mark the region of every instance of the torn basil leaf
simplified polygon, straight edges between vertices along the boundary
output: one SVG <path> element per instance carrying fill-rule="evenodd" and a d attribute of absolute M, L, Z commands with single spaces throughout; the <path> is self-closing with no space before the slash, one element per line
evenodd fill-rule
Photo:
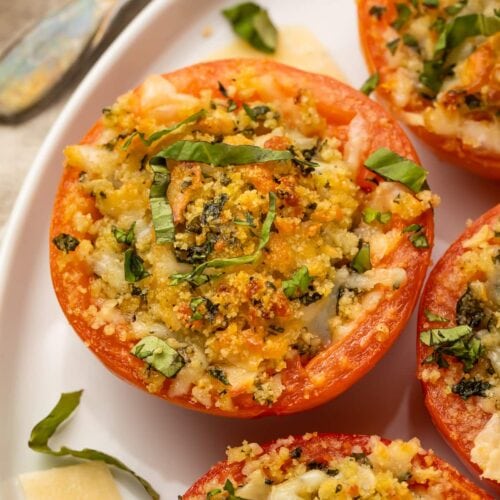
<path fill-rule="evenodd" d="M 143 259 L 138 255 L 134 249 L 130 248 L 125 251 L 124 258 L 124 264 L 125 280 L 128 282 L 133 283 L 141 280 L 149 276 L 149 272 L 145 270 L 144 263 Z"/>
<path fill-rule="evenodd" d="M 217 166 L 240 165 L 254 163 L 260 163 L 272 161 L 277 161 L 292 160 L 293 156 L 290 151 L 280 151 L 262 148 L 251 145 L 233 145 L 222 143 L 211 143 L 203 141 L 192 141 L 182 140 L 176 142 L 159 152 L 152 160 L 164 158 L 179 161 L 191 161 L 209 164 Z"/>
<path fill-rule="evenodd" d="M 420 191 L 424 185 L 428 172 L 419 165 L 412 161 L 397 154 L 386 148 L 380 148 L 369 156 L 365 161 L 364 165 L 370 170 L 378 174 L 382 177 L 387 180 L 399 182 L 403 184 L 416 193 Z"/>
<path fill-rule="evenodd" d="M 445 343 L 454 342 L 472 334 L 472 329 L 465 325 L 458 326 L 449 328 L 442 328 L 432 329 L 421 332 L 420 339 L 422 343 L 428 346 L 438 346 Z"/>
<path fill-rule="evenodd" d="M 373 5 L 369 10 L 369 15 L 370 15 L 374 17 L 378 20 L 380 20 L 385 12 L 386 12 L 387 8 L 383 6 Z"/>
<path fill-rule="evenodd" d="M 372 268 L 371 264 L 370 255 L 370 245 L 366 242 L 362 242 L 361 246 L 353 259 L 351 263 L 351 268 L 355 270 L 356 272 L 361 274 L 368 270 Z"/>
<path fill-rule="evenodd" d="M 140 138 L 144 145 L 151 146 L 153 142 L 158 140 L 172 132 L 187 124 L 196 122 L 202 118 L 206 116 L 206 112 L 203 108 L 197 112 L 189 116 L 185 119 L 171 126 L 153 133 L 147 139 L 144 133 L 136 131 L 132 132 L 122 146 L 122 149 L 126 150 L 130 145 L 134 137 L 137 136 Z"/>
<path fill-rule="evenodd" d="M 427 309 L 425 309 L 424 313 L 426 318 L 430 321 L 435 322 L 444 323 L 448 323 L 450 320 L 439 315 L 434 313 Z"/>
<path fill-rule="evenodd" d="M 166 165 L 155 164 L 154 162 L 149 164 L 154 174 L 152 184 L 150 188 L 149 199 L 153 226 L 155 233 L 156 243 L 161 244 L 173 242 L 175 238 L 175 228 L 173 218 L 172 210 L 166 198 L 166 193 L 170 180 L 170 174 Z"/>
<path fill-rule="evenodd" d="M 95 461 L 100 461 L 129 473 L 137 479 L 152 499 L 159 500 L 160 496 L 154 489 L 151 484 L 141 477 L 119 460 L 110 455 L 97 450 L 87 448 L 80 450 L 76 450 L 63 446 L 58 450 L 52 449 L 48 444 L 49 439 L 55 434 L 59 426 L 69 418 L 79 404 L 83 390 L 61 394 L 60 399 L 49 415 L 35 425 L 31 432 L 28 444 L 29 447 L 34 451 L 54 456 L 70 456 L 81 459 Z"/>
<path fill-rule="evenodd" d="M 112 226 L 112 233 L 118 243 L 126 244 L 131 245 L 135 242 L 135 235 L 134 231 L 136 222 L 133 222 L 131 226 L 128 230 L 123 230 L 115 226 Z"/>
<path fill-rule="evenodd" d="M 399 30 L 407 23 L 411 16 L 411 10 L 406 4 L 402 3 L 397 3 L 396 6 L 397 14 L 397 18 L 390 25 L 397 30 Z"/>
<path fill-rule="evenodd" d="M 184 281 L 186 281 L 196 286 L 206 283 L 211 278 L 203 273 L 207 268 L 222 268 L 235 265 L 252 264 L 260 257 L 261 251 L 267 244 L 269 240 L 271 228 L 276 216 L 276 194 L 270 191 L 269 196 L 269 209 L 261 228 L 261 233 L 258 247 L 254 253 L 237 257 L 223 258 L 214 259 L 203 263 L 194 268 L 191 272 L 185 273 L 178 273 L 171 276 L 171 284 L 176 285 Z"/>
<path fill-rule="evenodd" d="M 271 21 L 267 11 L 253 2 L 245 2 L 223 10 L 222 13 L 231 24 L 234 31 L 244 40 L 258 50 L 267 53 L 274 53 L 277 47 L 278 35 L 277 30 Z"/>
<path fill-rule="evenodd" d="M 379 83 L 379 74 L 380 73 L 376 72 L 367 79 L 363 84 L 360 89 L 361 92 L 368 96 L 375 90 Z"/>
<path fill-rule="evenodd" d="M 382 223 L 380 224 L 385 224 L 389 222 L 392 218 L 392 212 L 381 212 L 377 210 L 370 207 L 366 207 L 362 213 L 362 217 L 364 221 L 369 224 L 375 221 Z"/>
<path fill-rule="evenodd" d="M 477 379 L 468 379 L 462 378 L 458 383 L 452 386 L 452 392 L 460 396 L 463 400 L 467 400 L 469 397 L 474 396 L 486 397 L 486 391 L 492 387 L 490 383 L 488 382 Z"/>
<path fill-rule="evenodd" d="M 400 38 L 396 38 L 386 44 L 386 46 L 392 55 L 393 55 L 396 53 L 400 40 Z"/>
<path fill-rule="evenodd" d="M 309 286 L 313 280 L 313 279 L 309 274 L 308 268 L 305 266 L 301 266 L 292 276 L 289 280 L 284 280 L 282 283 L 282 287 L 283 291 L 287 298 L 291 299 L 295 298 L 297 294 L 304 295 L 308 290 Z"/>
<path fill-rule="evenodd" d="M 461 0 L 454 5 L 448 6 L 444 9 L 447 14 L 451 16 L 453 16 L 457 14 L 467 5 L 468 1 L 469 0 Z"/>
<path fill-rule="evenodd" d="M 267 113 L 271 110 L 269 106 L 263 105 L 259 105 L 255 106 L 252 108 L 245 103 L 244 102 L 243 107 L 247 115 L 254 121 L 260 121 L 265 119 Z"/>
<path fill-rule="evenodd" d="M 151 335 L 141 339 L 130 351 L 133 355 L 144 361 L 161 374 L 168 378 L 174 377 L 185 364 L 184 360 L 180 354 L 163 340 L 155 336 Z"/>
<path fill-rule="evenodd" d="M 423 5 L 429 8 L 438 8 L 439 6 L 439 0 L 422 0 Z"/>
<path fill-rule="evenodd" d="M 415 49 L 419 52 L 419 44 L 417 39 L 413 36 L 409 34 L 405 33 L 402 38 L 404 45 L 411 48 Z"/>
<path fill-rule="evenodd" d="M 80 243 L 78 239 L 66 233 L 61 233 L 52 239 L 52 243 L 61 251 L 67 253 L 73 251 L 77 248 Z"/>

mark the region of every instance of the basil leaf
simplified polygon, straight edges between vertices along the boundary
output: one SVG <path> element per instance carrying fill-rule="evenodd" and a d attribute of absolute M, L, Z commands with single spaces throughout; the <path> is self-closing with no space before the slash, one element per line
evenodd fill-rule
<path fill-rule="evenodd" d="M 403 229 L 403 233 L 411 232 L 415 234 L 410 235 L 409 239 L 413 246 L 417 248 L 429 248 L 429 244 L 426 236 L 423 232 L 423 226 L 416 224 L 411 224 Z"/>
<path fill-rule="evenodd" d="M 295 297 L 299 291 L 302 296 L 308 291 L 309 286 L 313 279 L 309 274 L 308 268 L 305 266 L 301 266 L 292 276 L 289 280 L 284 280 L 282 283 L 282 287 L 283 291 L 287 298 L 291 299 Z"/>
<path fill-rule="evenodd" d="M 278 33 L 270 19 L 267 11 L 255 3 L 251 2 L 245 2 L 223 10 L 222 13 L 231 24 L 234 31 L 243 39 L 258 50 L 267 53 L 274 53 L 276 49 L 278 38 Z"/>
<path fill-rule="evenodd" d="M 144 262 L 142 258 L 136 253 L 134 249 L 130 248 L 125 251 L 124 267 L 125 279 L 128 282 L 133 283 L 143 279 L 149 276 L 150 274 L 144 267 Z"/>
<path fill-rule="evenodd" d="M 397 38 L 387 43 L 386 46 L 392 55 L 394 55 L 397 50 L 400 40 L 400 38 Z"/>
<path fill-rule="evenodd" d="M 385 12 L 386 12 L 387 8 L 383 6 L 373 5 L 369 10 L 369 15 L 376 17 L 377 20 L 380 20 Z"/>
<path fill-rule="evenodd" d="M 257 121 L 264 120 L 266 116 L 267 113 L 271 110 L 268 106 L 264 105 L 259 105 L 252 108 L 250 107 L 245 103 L 243 103 L 243 107 L 246 113 L 253 121 Z"/>
<path fill-rule="evenodd" d="M 206 500 L 208 500 L 212 498 L 214 496 L 222 492 L 223 491 L 219 488 L 216 488 L 209 491 L 206 496 Z"/>
<path fill-rule="evenodd" d="M 390 25 L 396 29 L 396 30 L 400 30 L 407 22 L 411 16 L 411 10 L 406 4 L 402 3 L 397 3 L 396 8 L 398 15 L 396 19 Z"/>
<path fill-rule="evenodd" d="M 201 274 L 208 268 L 221 268 L 235 265 L 252 264 L 260 257 L 261 251 L 267 244 L 269 240 L 272 225 L 276 216 L 276 196 L 273 192 L 269 192 L 269 209 L 261 228 L 261 232 L 259 244 L 257 248 L 253 254 L 245 255 L 237 257 L 214 259 L 201 264 L 188 273 L 178 273 L 171 276 L 172 280 L 170 284 L 175 285 L 180 283 L 186 281 L 196 286 L 206 283 L 211 277 Z"/>
<path fill-rule="evenodd" d="M 61 251 L 67 253 L 75 250 L 80 243 L 78 239 L 66 233 L 61 233 L 52 239 L 52 243 Z"/>
<path fill-rule="evenodd" d="M 377 221 L 383 224 L 388 223 L 392 218 L 392 212 L 381 212 L 374 209 L 370 207 L 367 207 L 363 210 L 362 215 L 364 222 L 369 223 L 367 224 Z"/>
<path fill-rule="evenodd" d="M 432 312 L 426 309 L 425 309 L 424 313 L 426 318 L 430 321 L 434 322 L 447 323 L 450 321 L 450 320 Z"/>
<path fill-rule="evenodd" d="M 404 45 L 414 49 L 418 51 L 420 50 L 418 40 L 413 36 L 409 34 L 404 34 L 402 38 Z"/>
<path fill-rule="evenodd" d="M 379 83 L 379 74 L 380 73 L 376 72 L 367 79 L 363 84 L 360 89 L 361 92 L 368 96 L 369 95 L 374 91 Z"/>
<path fill-rule="evenodd" d="M 253 216 L 250 212 L 246 212 L 245 215 L 245 220 L 234 219 L 233 222 L 237 225 L 246 226 L 254 228 L 256 227 Z"/>
<path fill-rule="evenodd" d="M 161 244 L 173 242 L 175 238 L 175 228 L 173 219 L 172 210 L 167 200 L 166 195 L 167 188 L 170 181 L 170 174 L 166 166 L 153 163 L 149 163 L 154 174 L 152 184 L 150 188 L 149 199 L 153 225 L 155 233 L 156 243 Z"/>
<path fill-rule="evenodd" d="M 428 7 L 429 8 L 438 8 L 439 6 L 439 0 L 423 0 L 422 2 L 424 6 Z"/>
<path fill-rule="evenodd" d="M 134 137 L 137 135 L 146 146 L 151 146 L 153 142 L 154 142 L 185 125 L 191 123 L 196 122 L 202 118 L 206 116 L 206 112 L 203 108 L 197 112 L 189 116 L 185 119 L 171 126 L 153 133 L 147 139 L 144 133 L 136 131 L 132 132 L 122 146 L 122 149 L 127 149 L 130 145 Z"/>
<path fill-rule="evenodd" d="M 486 391 L 492 387 L 490 383 L 485 381 L 473 379 L 466 379 L 462 378 L 458 383 L 452 386 L 452 392 L 460 396 L 463 400 L 467 400 L 470 397 L 475 395 L 476 396 L 486 397 Z"/>
<path fill-rule="evenodd" d="M 61 394 L 60 399 L 49 415 L 35 425 L 31 432 L 28 445 L 34 451 L 54 456 L 70 456 L 86 460 L 101 461 L 129 473 L 137 479 L 152 499 L 157 500 L 161 497 L 147 481 L 138 475 L 119 460 L 108 454 L 92 449 L 87 448 L 80 450 L 74 450 L 64 446 L 57 450 L 50 448 L 48 444 L 49 439 L 54 435 L 58 428 L 74 411 L 78 407 L 83 390 L 74 392 Z"/>
<path fill-rule="evenodd" d="M 419 81 L 432 92 L 432 96 L 435 96 L 439 91 L 442 85 L 445 76 L 448 70 L 444 65 L 444 62 L 440 60 L 427 60 L 423 62 L 423 70 L 419 77 Z"/>
<path fill-rule="evenodd" d="M 419 224 L 411 224 L 403 229 L 402 231 L 403 233 L 412 232 L 418 231 L 422 229 L 422 226 Z"/>
<path fill-rule="evenodd" d="M 449 6 L 444 9 L 447 14 L 451 16 L 458 14 L 467 4 L 469 0 L 460 0 L 460 1 L 453 5 Z"/>
<path fill-rule="evenodd" d="M 218 380 L 225 385 L 230 385 L 230 384 L 225 373 L 221 368 L 215 367 L 209 367 L 207 371 L 210 375 Z"/>
<path fill-rule="evenodd" d="M 446 37 L 446 49 L 450 50 L 461 44 L 466 38 L 479 35 L 490 36 L 500 31 L 500 19 L 492 16 L 486 16 L 482 14 L 470 14 L 455 18 L 451 23 L 448 23 L 444 32 Z M 441 46 L 435 48 L 436 52 L 441 50 Z"/>
<path fill-rule="evenodd" d="M 372 268 L 370 257 L 370 247 L 369 243 L 362 242 L 361 246 L 351 263 L 351 268 L 355 270 L 356 272 L 361 274 L 368 270 Z"/>
<path fill-rule="evenodd" d="M 402 183 L 414 192 L 419 192 L 424 184 L 428 173 L 425 169 L 411 160 L 402 157 L 386 148 L 380 148 L 369 156 L 365 161 L 364 165 L 370 170 L 378 174 L 385 179 Z"/>
<path fill-rule="evenodd" d="M 119 228 L 115 226 L 112 226 L 112 233 L 118 243 L 126 244 L 131 245 L 135 242 L 135 237 L 134 230 L 136 222 L 133 222 L 130 228 L 126 231 Z"/>
<path fill-rule="evenodd" d="M 222 143 L 211 143 L 203 141 L 190 141 L 182 140 L 176 142 L 159 152 L 152 160 L 163 158 L 179 161 L 191 161 L 209 164 L 217 166 L 240 165 L 254 163 L 260 163 L 272 161 L 279 161 L 290 160 L 294 157 L 290 151 L 278 151 L 251 145 L 233 145 Z"/>
<path fill-rule="evenodd" d="M 451 343 L 468 336 L 472 333 L 472 329 L 466 325 L 461 325 L 455 327 L 431 329 L 421 332 L 420 339 L 422 343 L 428 346 L 439 346 L 446 343 Z"/>
<path fill-rule="evenodd" d="M 130 351 L 133 355 L 144 361 L 154 369 L 168 378 L 173 378 L 184 365 L 184 360 L 176 350 L 171 347 L 163 340 L 155 336 L 151 335 L 141 339 Z"/>

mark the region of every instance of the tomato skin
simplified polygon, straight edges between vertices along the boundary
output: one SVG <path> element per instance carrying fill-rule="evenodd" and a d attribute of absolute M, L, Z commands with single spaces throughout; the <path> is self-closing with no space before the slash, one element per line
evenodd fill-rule
<path fill-rule="evenodd" d="M 393 20 L 396 16 L 395 5 L 399 2 L 396 0 L 357 0 L 358 12 L 358 29 L 365 61 L 371 74 L 379 72 L 383 84 L 385 71 L 384 56 L 386 49 L 386 43 L 382 38 L 383 31 L 389 27 L 389 20 Z M 407 124 L 414 132 L 436 152 L 438 156 L 485 178 L 500 180 L 500 155 L 492 151 L 472 147 L 463 143 L 460 139 L 453 137 L 446 137 L 432 132 L 422 126 Z M 390 93 L 380 84 L 376 90 L 378 96 L 383 102 L 401 121 L 405 122 L 402 109 L 395 105 L 390 97 Z M 368 13 L 373 4 L 387 9 L 384 15 L 379 19 Z"/>
<path fill-rule="evenodd" d="M 384 258 L 382 265 L 406 267 L 407 280 L 399 289 L 388 292 L 379 306 L 345 339 L 321 352 L 305 366 L 294 360 L 282 374 L 286 381 L 284 393 L 272 407 L 258 405 L 250 396 L 238 398 L 238 407 L 234 412 L 216 408 L 206 408 L 186 395 L 173 398 L 168 395 L 170 380 L 165 381 L 161 390 L 155 395 L 185 407 L 212 414 L 240 418 L 293 413 L 311 408 L 326 402 L 343 392 L 374 367 L 396 339 L 411 315 L 428 266 L 434 237 L 433 213 L 430 209 L 411 222 L 421 224 L 425 229 L 430 248 L 417 250 L 406 237 L 396 250 Z M 364 158 L 381 147 L 387 147 L 401 155 L 418 162 L 418 158 L 412 145 L 400 127 L 379 105 L 362 94 L 342 83 L 325 76 L 317 75 L 269 61 L 259 60 L 226 60 L 195 65 L 163 76 L 180 91 L 197 95 L 204 89 L 218 90 L 218 81 L 226 82 L 244 68 L 254 67 L 256 74 L 273 73 L 279 77 L 280 92 L 285 96 L 294 95 L 298 88 L 306 88 L 311 91 L 321 114 L 328 120 L 328 128 L 345 127 L 357 112 L 365 119 L 368 133 Z M 51 275 L 58 300 L 69 322 L 89 348 L 112 372 L 142 389 L 147 390 L 143 376 L 144 362 L 129 353 L 134 341 L 121 341 L 118 335 L 105 335 L 102 328 L 92 330 L 82 311 L 90 305 L 90 295 L 81 290 L 87 287 L 92 277 L 92 271 L 81 263 L 70 260 L 63 265 L 60 253 L 51 243 L 50 248 Z M 75 233 L 66 214 L 75 203 L 72 196 L 82 204 L 81 210 L 96 219 L 99 215 L 92 198 L 82 193 L 79 187 L 77 169 L 65 168 L 53 210 L 50 239 L 63 232 L 70 233 L 80 239 L 89 235 Z M 103 129 L 99 120 L 83 139 L 82 143 L 93 143 Z M 377 331 L 376 325 L 386 324 L 386 332 Z M 258 95 L 253 98 L 265 100 L 265 96 Z M 140 86 L 134 92 L 142 91 Z"/>
<path fill-rule="evenodd" d="M 289 437 L 286 441 L 286 446 L 290 449 L 300 447 L 302 451 L 301 457 L 309 461 L 324 463 L 336 458 L 348 457 L 352 454 L 355 447 L 362 450 L 365 454 L 370 454 L 370 436 L 327 433 L 315 433 L 309 435 Z M 462 476 L 451 466 L 437 457 L 430 451 L 422 455 L 418 455 L 414 458 L 421 464 L 427 466 L 431 465 L 441 471 L 446 477 L 447 481 L 453 485 L 454 489 L 448 494 L 447 499 L 466 500 L 492 499 L 489 495 Z M 242 482 L 244 478 L 242 471 L 245 462 L 236 462 L 220 461 L 192 485 L 182 497 L 182 500 L 200 500 L 206 498 L 206 487 L 210 484 L 223 484 L 227 478 L 231 477 L 236 481 Z M 283 445 L 276 441 L 261 445 L 264 454 Z M 381 441 L 386 445 L 390 444 L 390 440 L 382 439 Z"/>
<path fill-rule="evenodd" d="M 466 277 L 459 274 L 454 266 L 458 258 L 465 252 L 462 243 L 473 236 L 484 224 L 492 224 L 500 215 L 500 203 L 484 214 L 465 230 L 440 259 L 431 272 L 424 288 L 419 307 L 417 330 L 417 377 L 420 379 L 427 408 L 435 425 L 449 444 L 466 464 L 477 473 L 483 472 L 471 461 L 470 454 L 476 436 L 488 421 L 491 415 L 482 410 L 479 405 L 479 397 L 473 396 L 466 401 L 462 400 L 459 396 L 450 392 L 445 381 L 445 374 L 454 369 L 461 369 L 461 363 L 453 358 L 446 358 L 450 365 L 450 369 L 440 369 L 441 376 L 435 383 L 423 380 L 423 371 L 429 367 L 437 368 L 437 365 L 422 364 L 423 360 L 432 353 L 433 349 L 421 343 L 419 337 L 421 332 L 430 328 L 443 327 L 443 323 L 430 322 L 424 314 L 427 310 L 452 320 L 444 326 L 450 327 L 455 325 L 456 304 L 463 293 L 467 282 Z M 491 485 L 500 491 L 500 485 L 497 481 L 483 480 Z"/>

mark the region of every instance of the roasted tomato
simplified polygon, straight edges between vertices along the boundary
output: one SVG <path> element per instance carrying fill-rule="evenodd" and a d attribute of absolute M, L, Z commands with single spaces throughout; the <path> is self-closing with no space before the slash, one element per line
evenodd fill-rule
<path fill-rule="evenodd" d="M 473 223 L 448 250 L 433 269 L 425 286 L 419 312 L 418 329 L 418 376 L 422 383 L 426 404 L 437 427 L 457 453 L 485 478 L 500 488 L 500 205 L 497 205 Z"/>
<path fill-rule="evenodd" d="M 430 452 L 424 451 L 416 438 L 406 442 L 399 440 L 390 441 L 376 436 L 310 433 L 300 437 L 289 437 L 261 446 L 256 443 L 243 442 L 243 446 L 226 450 L 228 459 L 215 465 L 182 496 L 182 500 L 204 500 L 208 498 L 215 500 L 242 498 L 250 500 L 331 499 L 359 499 L 388 498 L 403 500 L 412 498 L 458 500 L 487 499 L 491 497 L 462 476 L 456 470 Z"/>
<path fill-rule="evenodd" d="M 500 98 L 500 20 L 496 15 L 497 0 L 433 0 L 418 2 L 407 0 L 358 0 L 359 32 L 369 70 L 379 75 L 377 93 L 399 118 L 407 124 L 443 157 L 484 177 L 500 179 L 500 124 L 499 120 Z"/>
<path fill-rule="evenodd" d="M 188 407 L 217 414 L 239 417 L 292 413 L 321 404 L 341 393 L 375 365 L 403 328 L 413 308 L 428 265 L 433 238 L 432 204 L 438 199 L 425 186 L 426 171 L 418 165 L 414 149 L 393 119 L 376 103 L 340 82 L 271 62 L 231 60 L 197 65 L 163 76 L 154 76 L 109 107 L 81 144 L 66 148 L 67 162 L 54 207 L 51 231 L 51 271 L 57 296 L 70 323 L 93 352 L 116 374 L 156 395 Z"/>

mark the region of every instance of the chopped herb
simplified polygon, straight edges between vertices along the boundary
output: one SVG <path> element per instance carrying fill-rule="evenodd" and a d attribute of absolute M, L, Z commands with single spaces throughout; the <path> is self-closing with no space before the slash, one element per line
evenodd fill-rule
<path fill-rule="evenodd" d="M 253 216 L 250 212 L 246 212 L 245 215 L 245 220 L 242 220 L 236 219 L 233 221 L 235 225 L 247 226 L 255 228 L 256 227 Z"/>
<path fill-rule="evenodd" d="M 379 83 L 379 78 L 380 80 L 379 73 L 377 72 L 373 74 L 363 83 L 363 84 L 360 89 L 361 92 L 368 96 L 375 90 Z"/>
<path fill-rule="evenodd" d="M 227 194 L 223 193 L 218 197 L 204 204 L 202 213 L 200 217 L 200 222 L 202 226 L 204 226 L 220 218 L 225 203 L 229 200 Z"/>
<path fill-rule="evenodd" d="M 134 221 L 128 230 L 123 230 L 115 226 L 112 226 L 112 233 L 118 243 L 126 244 L 131 245 L 135 242 L 135 235 L 134 231 L 135 225 Z"/>
<path fill-rule="evenodd" d="M 222 493 L 222 491 L 220 488 L 216 488 L 209 491 L 206 496 L 206 500 L 208 500 L 212 498 L 214 496 L 220 493 Z"/>
<path fill-rule="evenodd" d="M 166 197 L 166 193 L 170 180 L 170 174 L 166 165 L 161 165 L 159 161 L 153 162 L 152 158 L 150 165 L 153 172 L 153 180 L 150 189 L 149 198 L 152 220 L 157 244 L 161 244 L 173 242 L 175 238 L 175 229 L 172 211 Z"/>
<path fill-rule="evenodd" d="M 458 383 L 452 386 L 452 392 L 460 396 L 463 400 L 467 400 L 470 396 L 477 396 L 486 397 L 486 391 L 492 387 L 491 384 L 485 381 L 473 379 L 468 379 L 462 378 Z"/>
<path fill-rule="evenodd" d="M 208 373 L 213 377 L 218 380 L 223 384 L 226 385 L 230 385 L 225 372 L 221 368 L 215 367 L 209 367 L 208 369 Z"/>
<path fill-rule="evenodd" d="M 218 82 L 218 88 L 220 92 L 224 97 L 228 98 L 227 90 L 226 89 L 224 85 L 219 81 Z"/>
<path fill-rule="evenodd" d="M 456 306 L 456 322 L 460 325 L 466 325 L 473 329 L 482 326 L 486 326 L 487 320 L 481 301 L 475 298 L 471 288 L 469 286 L 465 292 L 459 299 Z"/>
<path fill-rule="evenodd" d="M 419 80 L 431 93 L 431 97 L 434 97 L 439 91 L 442 85 L 443 80 L 448 70 L 444 65 L 444 61 L 437 59 L 439 60 L 427 60 L 423 61 L 423 70 L 419 76 Z"/>
<path fill-rule="evenodd" d="M 342 491 L 342 484 L 337 484 L 335 491 L 335 493 L 338 493 Z"/>
<path fill-rule="evenodd" d="M 420 337 L 421 342 L 428 346 L 439 346 L 441 345 L 455 342 L 469 336 L 472 332 L 471 328 L 465 325 L 456 326 L 457 327 L 431 329 L 421 332 Z"/>
<path fill-rule="evenodd" d="M 178 273 L 171 276 L 172 280 L 171 284 L 175 285 L 180 283 L 186 281 L 196 286 L 206 283 L 210 278 L 202 273 L 208 268 L 221 268 L 235 265 L 252 264 L 260 257 L 262 249 L 266 246 L 269 240 L 272 225 L 276 216 L 276 194 L 270 191 L 269 196 L 269 209 L 261 228 L 261 232 L 259 244 L 257 248 L 253 254 L 245 255 L 238 257 L 214 259 L 201 264 L 188 273 Z"/>
<path fill-rule="evenodd" d="M 423 231 L 425 229 L 421 225 L 417 224 L 412 224 L 403 229 L 403 233 L 411 232 L 414 233 L 410 235 L 409 239 L 413 246 L 417 248 L 429 248 L 429 243 L 426 236 Z"/>
<path fill-rule="evenodd" d="M 125 251 L 124 258 L 124 264 L 125 280 L 128 282 L 133 283 L 141 280 L 149 276 L 149 272 L 145 270 L 144 266 L 144 262 L 142 258 L 138 255 L 134 249 L 130 248 Z"/>
<path fill-rule="evenodd" d="M 467 5 L 468 1 L 469 0 L 460 0 L 460 1 L 453 5 L 449 6 L 444 9 L 447 14 L 451 16 L 453 16 L 457 14 Z"/>
<path fill-rule="evenodd" d="M 259 121 L 265 119 L 267 113 L 271 110 L 268 106 L 264 105 L 259 105 L 252 108 L 247 105 L 244 102 L 243 107 L 247 115 L 254 121 Z"/>
<path fill-rule="evenodd" d="M 152 158 L 152 161 L 158 158 L 163 158 L 181 161 L 191 161 L 209 164 L 216 166 L 238 165 L 276 161 L 292 160 L 293 157 L 290 151 L 281 151 L 266 149 L 251 145 L 233 145 L 222 143 L 211 143 L 203 141 L 191 141 L 181 140 L 172 144 L 158 153 L 158 155 Z"/>
<path fill-rule="evenodd" d="M 381 212 L 374 209 L 370 207 L 367 207 L 363 210 L 362 215 L 364 222 L 369 223 L 376 221 L 382 223 L 380 224 L 385 224 L 389 222 L 392 218 L 392 212 Z"/>
<path fill-rule="evenodd" d="M 482 103 L 481 99 L 477 96 L 473 94 L 468 94 L 464 97 L 464 101 L 466 105 L 467 105 L 469 109 L 475 109 L 480 108 Z"/>
<path fill-rule="evenodd" d="M 243 39 L 258 50 L 267 53 L 274 53 L 277 47 L 278 35 L 277 30 L 270 19 L 267 11 L 255 3 L 251 2 L 245 2 L 223 10 L 222 13 L 231 24 L 234 31 Z"/>
<path fill-rule="evenodd" d="M 246 500 L 236 495 L 235 494 L 235 488 L 231 481 L 228 478 L 225 483 L 223 488 L 229 495 L 226 500 Z"/>
<path fill-rule="evenodd" d="M 366 465 L 371 467 L 372 465 L 366 454 L 362 452 L 358 453 L 351 453 L 351 457 L 355 459 L 355 461 L 362 465 Z"/>
<path fill-rule="evenodd" d="M 385 179 L 402 183 L 416 193 L 420 191 L 424 185 L 428 172 L 419 165 L 412 161 L 397 154 L 386 148 L 380 148 L 370 155 L 365 161 L 364 165 L 370 170 L 378 174 Z"/>
<path fill-rule="evenodd" d="M 144 133 L 137 131 L 137 130 L 131 133 L 123 144 L 122 149 L 126 150 L 130 145 L 134 137 L 136 136 L 140 138 L 144 145 L 149 146 L 154 142 L 185 125 L 191 123 L 197 122 L 206 115 L 206 111 L 203 109 L 189 116 L 185 119 L 167 128 L 158 131 L 152 134 L 147 138 L 146 138 Z"/>
<path fill-rule="evenodd" d="M 402 3 L 397 3 L 396 8 L 398 16 L 390 25 L 397 30 L 399 30 L 407 23 L 411 16 L 411 10 L 406 4 Z"/>
<path fill-rule="evenodd" d="M 185 364 L 184 360 L 176 350 L 171 347 L 163 340 L 155 336 L 151 335 L 141 339 L 130 351 L 133 355 L 140 359 L 145 361 L 150 366 L 163 375 L 168 378 L 174 377 Z"/>
<path fill-rule="evenodd" d="M 385 12 L 386 12 L 387 8 L 383 6 L 373 5 L 369 10 L 369 15 L 376 17 L 379 21 L 380 20 Z"/>
<path fill-rule="evenodd" d="M 307 266 L 301 266 L 292 276 L 289 280 L 285 280 L 282 282 L 282 286 L 284 294 L 290 299 L 296 297 L 298 292 L 302 295 L 306 293 L 313 279 L 309 274 Z"/>
<path fill-rule="evenodd" d="M 396 38 L 386 44 L 386 46 L 392 55 L 394 55 L 397 50 L 400 40 L 400 38 Z"/>
<path fill-rule="evenodd" d="M 446 20 L 442 17 L 437 17 L 430 27 L 433 30 L 438 33 L 442 32 L 446 25 Z"/>
<path fill-rule="evenodd" d="M 411 224 L 403 229 L 402 231 L 403 233 L 420 231 L 422 228 L 422 226 L 418 224 Z"/>
<path fill-rule="evenodd" d="M 49 415 L 35 425 L 31 432 L 28 445 L 33 451 L 59 457 L 66 456 L 87 460 L 103 462 L 129 473 L 137 479 L 149 495 L 154 500 L 159 500 L 160 496 L 154 489 L 151 484 L 141 477 L 119 460 L 112 456 L 100 451 L 87 448 L 80 450 L 76 450 L 63 446 L 58 450 L 53 449 L 48 445 L 48 441 L 56 432 L 59 426 L 69 418 L 80 403 L 81 397 L 83 390 L 61 394 L 60 398 L 56 405 L 52 410 Z"/>
<path fill-rule="evenodd" d="M 326 474 L 333 477 L 338 475 L 340 471 L 338 470 L 340 469 L 327 469 Z"/>
<path fill-rule="evenodd" d="M 439 0 L 422 0 L 422 4 L 427 7 L 430 8 L 438 8 L 439 6 Z"/>
<path fill-rule="evenodd" d="M 307 293 L 299 297 L 299 302 L 304 305 L 307 306 L 319 300 L 323 297 L 323 295 L 316 291 L 308 291 Z"/>
<path fill-rule="evenodd" d="M 237 109 L 237 105 L 235 101 L 231 99 L 228 102 L 227 111 L 230 112 L 231 112 Z"/>
<path fill-rule="evenodd" d="M 363 273 L 368 270 L 372 269 L 370 258 L 370 244 L 366 242 L 362 242 L 360 247 L 357 253 L 353 259 L 351 263 L 351 268 L 355 270 L 358 273 Z"/>
<path fill-rule="evenodd" d="M 427 309 L 425 309 L 424 313 L 426 318 L 430 321 L 434 322 L 445 323 L 449 323 L 447 322 L 451 321 L 444 317 L 434 313 Z"/>
<path fill-rule="evenodd" d="M 73 251 L 77 248 L 80 243 L 78 239 L 66 233 L 61 233 L 52 239 L 52 243 L 61 251 L 67 253 Z"/>
<path fill-rule="evenodd" d="M 218 311 L 218 306 L 211 301 L 205 297 L 193 297 L 190 302 L 190 308 L 193 313 L 191 320 L 200 320 L 206 318 L 210 321 L 212 321 Z M 199 309 L 201 305 L 205 305 L 206 313 L 202 313 Z"/>
<path fill-rule="evenodd" d="M 327 469 L 328 465 L 328 464 L 324 462 L 315 461 L 311 461 L 307 463 L 307 469 L 310 470 L 323 470 Z"/>
<path fill-rule="evenodd" d="M 408 47 L 416 49 L 418 52 L 419 48 L 419 44 L 417 39 L 413 36 L 409 34 L 405 33 L 402 38 L 404 45 L 408 46 Z"/>
<path fill-rule="evenodd" d="M 302 453 L 302 448 L 300 447 L 295 447 L 290 453 L 290 457 L 293 459 L 297 459 L 301 457 Z"/>

